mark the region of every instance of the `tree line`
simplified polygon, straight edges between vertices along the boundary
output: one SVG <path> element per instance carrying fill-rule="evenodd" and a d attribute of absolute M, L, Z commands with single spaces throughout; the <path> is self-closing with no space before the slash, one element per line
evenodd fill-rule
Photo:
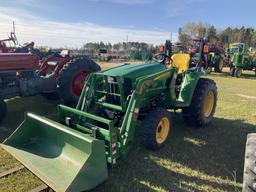
<path fill-rule="evenodd" d="M 117 54 L 115 53 L 121 54 L 125 54 L 129 55 L 129 58 L 135 60 L 151 60 L 153 56 L 153 54 L 157 53 L 159 47 L 151 44 L 148 44 L 144 42 L 121 42 L 113 44 L 109 43 L 99 42 L 91 42 L 84 44 L 82 49 L 91 55 L 95 55 L 99 54 L 99 50 L 105 50 L 109 54 Z"/>
<path fill-rule="evenodd" d="M 217 30 L 216 26 L 200 23 L 189 23 L 179 28 L 178 32 L 179 36 L 179 41 L 182 43 L 187 44 L 191 38 L 199 37 L 202 38 L 207 38 L 211 41 L 218 41 L 222 43 L 226 48 L 231 43 L 239 42 L 244 43 L 245 43 L 249 46 L 256 47 L 256 31 L 255 29 L 251 27 L 247 27 L 243 26 L 239 28 L 235 27 L 234 28 L 230 27 L 226 27 L 228 28 L 221 30 Z"/>
<path fill-rule="evenodd" d="M 238 42 L 245 43 L 249 46 L 256 47 L 256 30 L 251 27 L 245 27 L 243 26 L 239 28 L 237 27 L 232 28 L 231 26 L 221 30 L 212 25 L 201 23 L 187 23 L 178 29 L 178 41 L 183 44 L 188 46 L 191 39 L 196 38 L 207 38 L 211 42 L 220 42 L 225 46 L 223 47 L 228 47 L 232 43 Z M 100 50 L 105 49 L 108 54 L 112 54 L 129 55 L 129 58 L 135 60 L 148 60 L 152 59 L 153 55 L 159 52 L 159 46 L 157 45 L 148 44 L 144 42 L 122 42 L 111 44 L 112 43 L 96 42 L 90 42 L 83 45 L 81 49 L 75 51 L 80 52 L 86 53 L 92 55 L 98 55 Z M 164 38 L 162 44 L 164 44 L 165 40 Z"/>

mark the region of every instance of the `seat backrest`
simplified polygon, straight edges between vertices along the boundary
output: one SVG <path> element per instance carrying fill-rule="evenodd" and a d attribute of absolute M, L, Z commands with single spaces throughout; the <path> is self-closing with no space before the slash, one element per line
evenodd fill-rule
<path fill-rule="evenodd" d="M 172 65 L 170 66 L 177 67 L 179 69 L 178 72 L 179 74 L 185 72 L 189 67 L 190 60 L 190 56 L 189 54 L 181 53 L 176 53 L 178 54 L 173 54 L 171 58 L 172 60 Z"/>

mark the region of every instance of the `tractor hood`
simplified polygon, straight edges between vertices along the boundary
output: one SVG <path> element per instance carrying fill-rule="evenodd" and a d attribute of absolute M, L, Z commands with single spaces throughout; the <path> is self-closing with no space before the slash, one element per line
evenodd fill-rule
<path fill-rule="evenodd" d="M 101 73 L 108 76 L 121 77 L 127 78 L 134 79 L 140 78 L 144 76 L 149 75 L 165 70 L 166 68 L 163 64 L 156 62 L 147 62 L 149 63 L 135 64 L 126 64 L 110 69 L 100 72 Z"/>

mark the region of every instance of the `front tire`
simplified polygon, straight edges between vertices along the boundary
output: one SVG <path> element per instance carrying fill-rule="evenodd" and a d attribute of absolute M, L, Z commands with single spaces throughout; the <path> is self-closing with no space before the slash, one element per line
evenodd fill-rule
<path fill-rule="evenodd" d="M 222 57 L 221 56 L 216 60 L 215 65 L 214 69 L 215 71 L 216 72 L 221 73 L 223 69 L 224 65 L 224 61 Z"/>
<path fill-rule="evenodd" d="M 230 70 L 230 75 L 233 77 L 235 73 L 235 67 L 231 67 Z"/>
<path fill-rule="evenodd" d="M 144 146 L 149 149 L 153 150 L 157 150 L 163 147 L 165 144 L 168 138 L 170 132 L 170 128 L 172 124 L 171 119 L 170 113 L 165 109 L 161 108 L 156 108 L 151 110 L 147 116 L 142 122 L 142 126 L 140 134 L 141 140 Z"/>
<path fill-rule="evenodd" d="M 215 111 L 217 103 L 217 88 L 215 83 L 213 80 L 204 78 L 200 78 L 195 89 L 193 96 L 192 101 L 189 107 L 187 107 L 183 108 L 182 112 L 184 121 L 189 125 L 192 125 L 197 127 L 201 127 L 209 124 L 213 118 Z"/>
<path fill-rule="evenodd" d="M 5 102 L 3 101 L 5 100 L 0 99 L 0 122 L 5 118 L 7 111 L 7 106 Z"/>
<path fill-rule="evenodd" d="M 84 82 L 89 73 L 98 71 L 102 68 L 92 60 L 84 58 L 80 58 L 78 59 L 74 59 L 64 65 L 63 69 L 61 70 L 60 75 L 58 79 L 57 88 L 58 94 L 61 100 L 66 104 L 73 107 L 76 106 L 83 88 Z"/>
<path fill-rule="evenodd" d="M 236 68 L 234 74 L 234 76 L 238 78 L 241 77 L 242 73 L 242 69 L 240 68 Z"/>

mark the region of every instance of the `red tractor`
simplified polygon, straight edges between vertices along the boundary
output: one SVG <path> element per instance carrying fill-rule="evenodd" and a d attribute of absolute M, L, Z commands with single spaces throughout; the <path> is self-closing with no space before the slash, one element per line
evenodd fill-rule
<path fill-rule="evenodd" d="M 85 57 L 71 56 L 69 52 L 67 51 L 60 54 L 55 54 L 47 57 L 40 61 L 40 57 L 38 55 L 29 53 L 0 53 L 0 122 L 6 116 L 7 108 L 4 99 L 8 99 L 17 96 L 23 97 L 36 95 L 37 94 L 41 94 L 47 97 L 57 97 L 67 104 L 73 106 L 77 103 L 82 90 L 84 81 L 89 73 L 100 70 L 100 66 L 93 61 Z"/>

